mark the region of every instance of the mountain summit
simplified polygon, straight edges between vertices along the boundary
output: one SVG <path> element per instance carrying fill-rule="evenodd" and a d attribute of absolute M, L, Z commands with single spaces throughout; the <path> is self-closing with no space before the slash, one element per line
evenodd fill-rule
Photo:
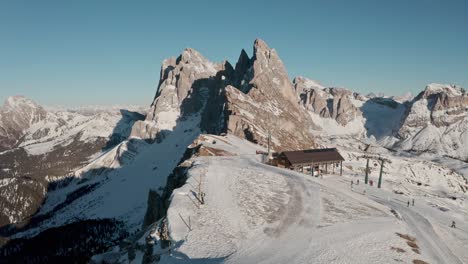
<path fill-rule="evenodd" d="M 258 39 L 254 41 L 253 55 L 250 59 L 243 49 L 234 69 L 229 62 L 215 63 L 210 62 L 194 49 L 187 49 L 176 59 L 172 58 L 164 61 L 161 70 L 161 77 L 155 98 L 152 104 L 145 121 L 136 122 L 132 135 L 145 139 L 160 140 L 165 134 L 176 126 L 178 121 L 182 120 L 188 116 L 197 113 L 202 117 L 200 125 L 203 131 L 216 134 L 228 132 L 261 144 L 267 144 L 270 133 L 273 145 L 278 149 L 305 147 L 310 147 L 314 145 L 314 140 L 310 132 L 313 125 L 312 121 L 306 110 L 299 105 L 291 82 L 281 60 L 274 49 L 269 48 L 263 40 Z"/>
<path fill-rule="evenodd" d="M 0 109 L 0 151 L 7 150 L 12 148 L 18 145 L 21 137 L 24 136 L 24 131 L 26 130 L 34 124 L 46 118 L 46 110 L 31 100 L 23 96 L 13 96 L 8 98 L 7 98 L 4 104 Z"/>

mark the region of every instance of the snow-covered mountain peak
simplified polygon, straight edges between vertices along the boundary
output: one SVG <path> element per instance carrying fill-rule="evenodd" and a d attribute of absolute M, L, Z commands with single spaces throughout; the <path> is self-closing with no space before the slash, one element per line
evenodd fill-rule
<path fill-rule="evenodd" d="M 13 110 L 18 110 L 22 111 L 22 109 L 29 108 L 40 108 L 40 106 L 36 103 L 30 99 L 26 97 L 21 95 L 16 95 L 18 96 L 11 96 L 6 99 L 3 107 L 4 111 Z"/>
<path fill-rule="evenodd" d="M 294 78 L 293 83 L 295 84 L 300 83 L 302 84 L 304 89 L 325 89 L 326 87 L 322 85 L 319 81 L 313 80 L 302 76 L 298 76 Z"/>
<path fill-rule="evenodd" d="M 399 135 L 405 140 L 399 144 L 403 149 L 421 152 L 430 152 L 439 153 L 465 160 L 468 158 L 468 152 L 466 147 L 468 143 L 468 97 L 464 89 L 456 85 L 436 84 L 433 83 L 426 86 L 425 90 L 415 97 L 409 106 L 406 116 L 399 131 Z"/>
<path fill-rule="evenodd" d="M 389 97 L 396 101 L 401 103 L 409 101 L 411 101 L 414 97 L 413 93 L 409 92 L 406 93 L 402 95 Z"/>
<path fill-rule="evenodd" d="M 47 111 L 29 99 L 23 96 L 12 96 L 7 99 L 2 107 L 0 107 L 0 151 L 7 150 L 17 145 L 20 139 L 24 134 L 25 129 L 26 130 L 34 124 L 45 119 L 47 115 Z"/>
<path fill-rule="evenodd" d="M 423 92 L 423 97 L 427 97 L 434 94 L 444 93 L 448 95 L 449 96 L 461 96 L 466 93 L 461 87 L 453 84 L 446 84 L 430 83 L 432 84 L 428 84 Z"/>

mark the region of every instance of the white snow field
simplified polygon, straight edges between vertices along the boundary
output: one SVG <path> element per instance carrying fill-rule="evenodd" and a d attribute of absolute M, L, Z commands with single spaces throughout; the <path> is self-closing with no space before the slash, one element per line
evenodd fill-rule
<path fill-rule="evenodd" d="M 155 241 L 154 252 L 162 253 L 160 263 L 468 263 L 468 210 L 466 202 L 466 182 L 463 177 L 456 173 L 444 175 L 446 169 L 424 160 L 401 157 L 394 153 L 381 154 L 394 161 L 384 172 L 383 190 L 363 184 L 363 173 L 356 172 L 364 168 L 365 162 L 351 157 L 355 154 L 349 149 L 339 148 L 346 160 L 344 164 L 344 175 L 325 175 L 323 179 L 262 164 L 255 151 L 261 147 L 229 135 L 227 137 L 205 136 L 204 146 L 224 150 L 224 156 L 197 157 L 192 159 L 193 165 L 184 186 L 174 191 L 167 217 L 170 237 L 172 241 L 171 250 L 160 250 L 158 235 L 152 236 Z M 196 194 L 200 182 L 202 192 L 206 193 L 205 204 L 201 205 Z M 350 179 L 356 181 L 360 177 L 361 183 L 350 189 Z M 377 183 L 377 174 L 373 171 L 369 177 Z M 142 259 L 142 252 L 137 252 L 137 258 L 131 263 Z M 457 228 L 449 228 L 452 220 L 456 221 Z M 415 206 L 406 204 L 415 198 Z M 403 194 L 395 194 L 403 189 Z"/>

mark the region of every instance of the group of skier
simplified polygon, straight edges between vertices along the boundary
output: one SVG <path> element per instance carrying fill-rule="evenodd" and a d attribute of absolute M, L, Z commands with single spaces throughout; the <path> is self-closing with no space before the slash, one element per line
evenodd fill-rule
<path fill-rule="evenodd" d="M 413 207 L 415 205 L 415 201 L 413 197 L 411 204 L 412 204 Z M 410 200 L 408 200 L 407 203 L 407 207 L 411 206 L 410 205 Z"/>
<path fill-rule="evenodd" d="M 353 190 L 354 180 L 351 180 L 351 190 Z M 358 178 L 356 185 L 359 185 L 359 180 Z"/>
<path fill-rule="evenodd" d="M 411 203 L 411 206 L 416 206 L 415 205 L 415 200 L 413 197 L 410 202 L 410 200 L 407 201 L 407 207 L 409 207 Z M 456 224 L 455 221 L 452 221 L 451 228 L 456 228 Z M 353 190 L 354 182 L 354 180 L 351 180 L 351 190 Z M 359 179 L 357 179 L 356 185 L 359 185 Z M 364 189 L 364 193 L 365 195 L 365 191 Z"/>

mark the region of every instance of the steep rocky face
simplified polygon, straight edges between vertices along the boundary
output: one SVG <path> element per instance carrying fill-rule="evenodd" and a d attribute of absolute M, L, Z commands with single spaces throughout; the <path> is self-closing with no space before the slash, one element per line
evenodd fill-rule
<path fill-rule="evenodd" d="M 468 95 L 463 88 L 453 85 L 430 84 L 416 97 L 408 102 L 410 95 L 397 99 L 391 97 L 365 96 L 340 88 L 327 88 L 315 81 L 302 77 L 296 77 L 293 82 L 295 91 L 300 99 L 299 103 L 305 107 L 312 114 L 314 122 L 321 128 L 319 132 L 324 136 L 336 135 L 343 136 L 361 136 L 374 137 L 379 143 L 388 147 L 421 153 L 427 152 L 450 156 L 459 159 L 468 160 Z"/>
<path fill-rule="evenodd" d="M 327 101 L 329 96 L 325 91 L 325 87 L 316 82 L 300 76 L 294 79 L 293 82 L 296 93 L 300 99 L 300 103 L 308 110 L 319 115 L 320 116 L 326 118 L 330 118 L 330 112 Z"/>
<path fill-rule="evenodd" d="M 294 80 L 294 85 L 296 93 L 300 98 L 300 103 L 308 110 L 324 118 L 334 118 L 340 125 L 344 126 L 361 114 L 359 109 L 353 102 L 357 95 L 346 89 L 340 88 L 326 88 L 318 83 L 303 77 L 296 77 Z"/>
<path fill-rule="evenodd" d="M 47 112 L 43 108 L 32 101 L 22 96 L 14 96 L 8 98 L 0 109 L 0 151 L 8 150 L 18 145 L 25 133 L 23 132 L 34 124 L 46 118 Z"/>
<path fill-rule="evenodd" d="M 228 114 L 227 131 L 233 134 L 264 145 L 268 140 L 268 134 L 271 134 L 272 143 L 277 150 L 283 149 L 310 148 L 315 144 L 310 132 L 313 127 L 313 123 L 306 110 L 297 103 L 298 99 L 284 66 L 276 51 L 268 47 L 266 43 L 261 40 L 255 40 L 253 54 L 250 63 L 242 63 L 242 65 L 250 65 L 250 68 L 242 67 L 236 67 L 236 76 L 243 76 L 240 89 L 230 85 L 226 88 L 227 108 Z M 239 61 L 246 61 L 245 54 L 243 50 Z"/>
<path fill-rule="evenodd" d="M 243 49 L 234 69 L 229 62 L 212 63 L 195 50 L 187 49 L 176 59 L 167 59 L 162 65 L 160 85 L 145 121 L 135 123 L 131 136 L 157 141 L 162 139 L 167 132 L 172 130 L 182 120 L 193 114 L 198 113 L 202 117 L 200 126 L 204 132 L 218 134 L 225 131 L 262 144 L 267 144 L 269 132 L 272 136 L 272 144 L 279 148 L 309 147 L 313 146 L 313 139 L 309 132 L 313 124 L 307 112 L 297 103 L 298 99 L 282 62 L 274 49 L 269 48 L 263 40 L 256 40 L 254 44 L 253 55 L 251 59 Z M 207 106 L 200 112 L 203 105 Z"/>
<path fill-rule="evenodd" d="M 248 82 L 248 80 L 252 78 L 251 77 L 252 73 L 248 71 L 251 69 L 252 65 L 252 61 L 244 49 L 242 49 L 241 53 L 235 66 L 235 71 L 234 73 L 232 85 L 245 92 L 249 90 L 250 86 Z"/>
<path fill-rule="evenodd" d="M 468 94 L 460 87 L 449 85 L 431 84 L 426 87 L 426 89 L 422 92 L 412 101 L 399 134 L 405 138 L 413 128 L 422 128 L 429 125 L 432 125 L 439 128 L 440 127 L 449 126 L 465 118 L 468 114 Z"/>
<path fill-rule="evenodd" d="M 468 113 L 468 94 L 460 89 L 456 87 L 452 87 L 455 91 L 454 95 L 446 92 L 437 93 L 434 106 L 433 107 L 431 115 L 432 121 L 436 127 L 447 126 L 453 124 L 464 118 Z"/>
<path fill-rule="evenodd" d="M 399 135 L 403 140 L 396 145 L 402 149 L 420 152 L 431 152 L 449 156 L 468 161 L 468 95 L 465 90 L 459 87 L 452 85 L 430 84 L 409 104 L 407 113 L 399 131 Z"/>
<path fill-rule="evenodd" d="M 330 88 L 330 93 L 333 97 L 332 102 L 332 117 L 340 124 L 345 125 L 349 122 L 353 120 L 360 112 L 358 108 L 352 103 L 353 95 L 351 91 L 341 88 Z"/>
<path fill-rule="evenodd" d="M 165 131 L 171 131 L 177 124 L 180 119 L 199 111 L 207 98 L 216 97 L 226 80 L 227 76 L 231 77 L 233 70 L 231 65 L 228 62 L 216 64 L 209 61 L 196 51 L 192 49 L 186 49 L 177 59 L 171 58 L 164 61 L 162 66 L 159 86 L 154 100 L 146 117 L 145 121 L 136 123 L 131 135 L 145 139 L 154 140 L 164 135 Z M 208 108 L 214 106 L 210 104 Z"/>

